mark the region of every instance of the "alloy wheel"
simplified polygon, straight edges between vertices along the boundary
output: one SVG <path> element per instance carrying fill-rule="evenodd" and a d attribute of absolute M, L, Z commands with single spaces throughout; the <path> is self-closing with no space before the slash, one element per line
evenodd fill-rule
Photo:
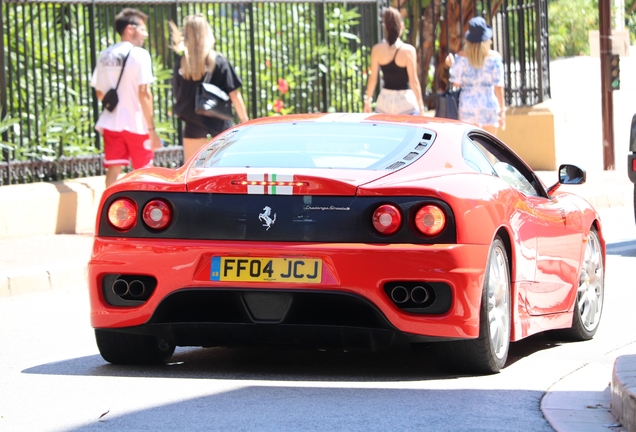
<path fill-rule="evenodd" d="M 604 277 L 603 260 L 600 243 L 596 235 L 590 235 L 587 241 L 577 294 L 578 309 L 582 324 L 587 331 L 592 331 L 598 326 L 602 309 L 604 287 L 603 286 Z"/>
<path fill-rule="evenodd" d="M 508 270 L 506 267 L 505 252 L 499 244 L 494 251 L 494 255 L 490 262 L 488 282 L 488 315 L 491 343 L 495 354 L 499 359 L 503 358 L 506 354 L 510 336 L 510 326 L 509 281 Z"/>

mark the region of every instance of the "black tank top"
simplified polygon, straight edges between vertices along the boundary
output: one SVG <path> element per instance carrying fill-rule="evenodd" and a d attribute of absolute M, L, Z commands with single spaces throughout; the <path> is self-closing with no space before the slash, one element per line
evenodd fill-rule
<path fill-rule="evenodd" d="M 406 67 L 399 67 L 395 62 L 395 58 L 401 46 L 396 51 L 392 61 L 385 65 L 380 65 L 383 77 L 383 87 L 392 90 L 405 90 L 410 88 L 409 84 L 408 73 Z"/>

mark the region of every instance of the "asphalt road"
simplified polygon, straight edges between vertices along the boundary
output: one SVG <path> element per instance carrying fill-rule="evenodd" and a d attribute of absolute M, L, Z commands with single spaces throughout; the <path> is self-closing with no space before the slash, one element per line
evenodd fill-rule
<path fill-rule="evenodd" d="M 167 431 L 180 430 L 316 430 L 545 431 L 552 430 L 539 409 L 541 397 L 554 383 L 586 364 L 610 366 L 619 352 L 636 351 L 636 334 L 633 330 L 633 306 L 636 302 L 636 290 L 632 290 L 632 269 L 636 268 L 636 231 L 631 207 L 601 211 L 609 244 L 606 279 L 606 300 L 600 329 L 593 341 L 578 343 L 556 343 L 540 334 L 512 345 L 508 365 L 500 374 L 480 377 L 449 375 L 438 370 L 426 349 L 415 352 L 406 347 L 375 353 L 344 353 L 276 349 L 178 349 L 170 365 L 159 367 L 118 367 L 104 362 L 98 353 L 88 319 L 88 299 L 85 287 L 72 287 L 66 291 L 31 294 L 0 300 L 0 431 L 67 430 Z"/>

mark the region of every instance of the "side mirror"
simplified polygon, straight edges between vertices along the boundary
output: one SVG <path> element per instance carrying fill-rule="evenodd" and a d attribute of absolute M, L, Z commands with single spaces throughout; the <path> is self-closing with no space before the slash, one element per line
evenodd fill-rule
<path fill-rule="evenodd" d="M 586 179 L 586 172 L 580 168 L 574 165 L 565 164 L 560 166 L 559 171 L 559 183 L 564 184 L 572 185 L 585 183 Z"/>
<path fill-rule="evenodd" d="M 548 188 L 548 195 L 552 195 L 561 185 L 571 185 L 584 184 L 586 180 L 586 171 L 574 165 L 564 164 L 559 167 L 559 179 L 557 183 L 552 186 Z"/>

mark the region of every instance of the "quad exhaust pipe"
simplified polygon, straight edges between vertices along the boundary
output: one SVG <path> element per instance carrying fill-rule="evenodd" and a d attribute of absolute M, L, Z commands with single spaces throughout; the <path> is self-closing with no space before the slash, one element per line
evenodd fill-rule
<path fill-rule="evenodd" d="M 114 294 L 120 297 L 124 296 L 129 295 L 136 298 L 143 296 L 146 290 L 144 283 L 139 280 L 135 280 L 128 282 L 122 279 L 117 279 L 112 286 L 112 290 Z"/>
<path fill-rule="evenodd" d="M 147 301 L 153 294 L 157 286 L 157 281 L 155 277 L 146 275 L 136 274 L 106 274 L 102 280 L 102 289 L 105 301 L 112 306 L 121 307 L 135 307 L 140 305 Z"/>
<path fill-rule="evenodd" d="M 453 300 L 453 294 L 451 286 L 444 282 L 421 280 L 392 280 L 386 282 L 382 287 L 383 295 L 383 299 L 389 304 L 409 314 L 443 314 L 450 310 Z"/>
<path fill-rule="evenodd" d="M 404 303 L 408 301 L 410 297 L 410 295 L 407 289 L 403 286 L 395 286 L 391 291 L 391 298 L 396 304 L 400 304 Z"/>
<path fill-rule="evenodd" d="M 430 295 L 428 289 L 422 286 L 416 286 L 411 290 L 410 297 L 413 302 L 418 304 L 422 304 L 424 303 L 429 299 Z"/>
<path fill-rule="evenodd" d="M 403 286 L 399 285 L 391 289 L 390 296 L 393 301 L 397 304 L 401 304 L 405 303 L 410 300 L 414 303 L 418 304 L 422 304 L 426 302 L 430 297 L 429 288 L 419 285 L 414 287 L 410 290 Z"/>

